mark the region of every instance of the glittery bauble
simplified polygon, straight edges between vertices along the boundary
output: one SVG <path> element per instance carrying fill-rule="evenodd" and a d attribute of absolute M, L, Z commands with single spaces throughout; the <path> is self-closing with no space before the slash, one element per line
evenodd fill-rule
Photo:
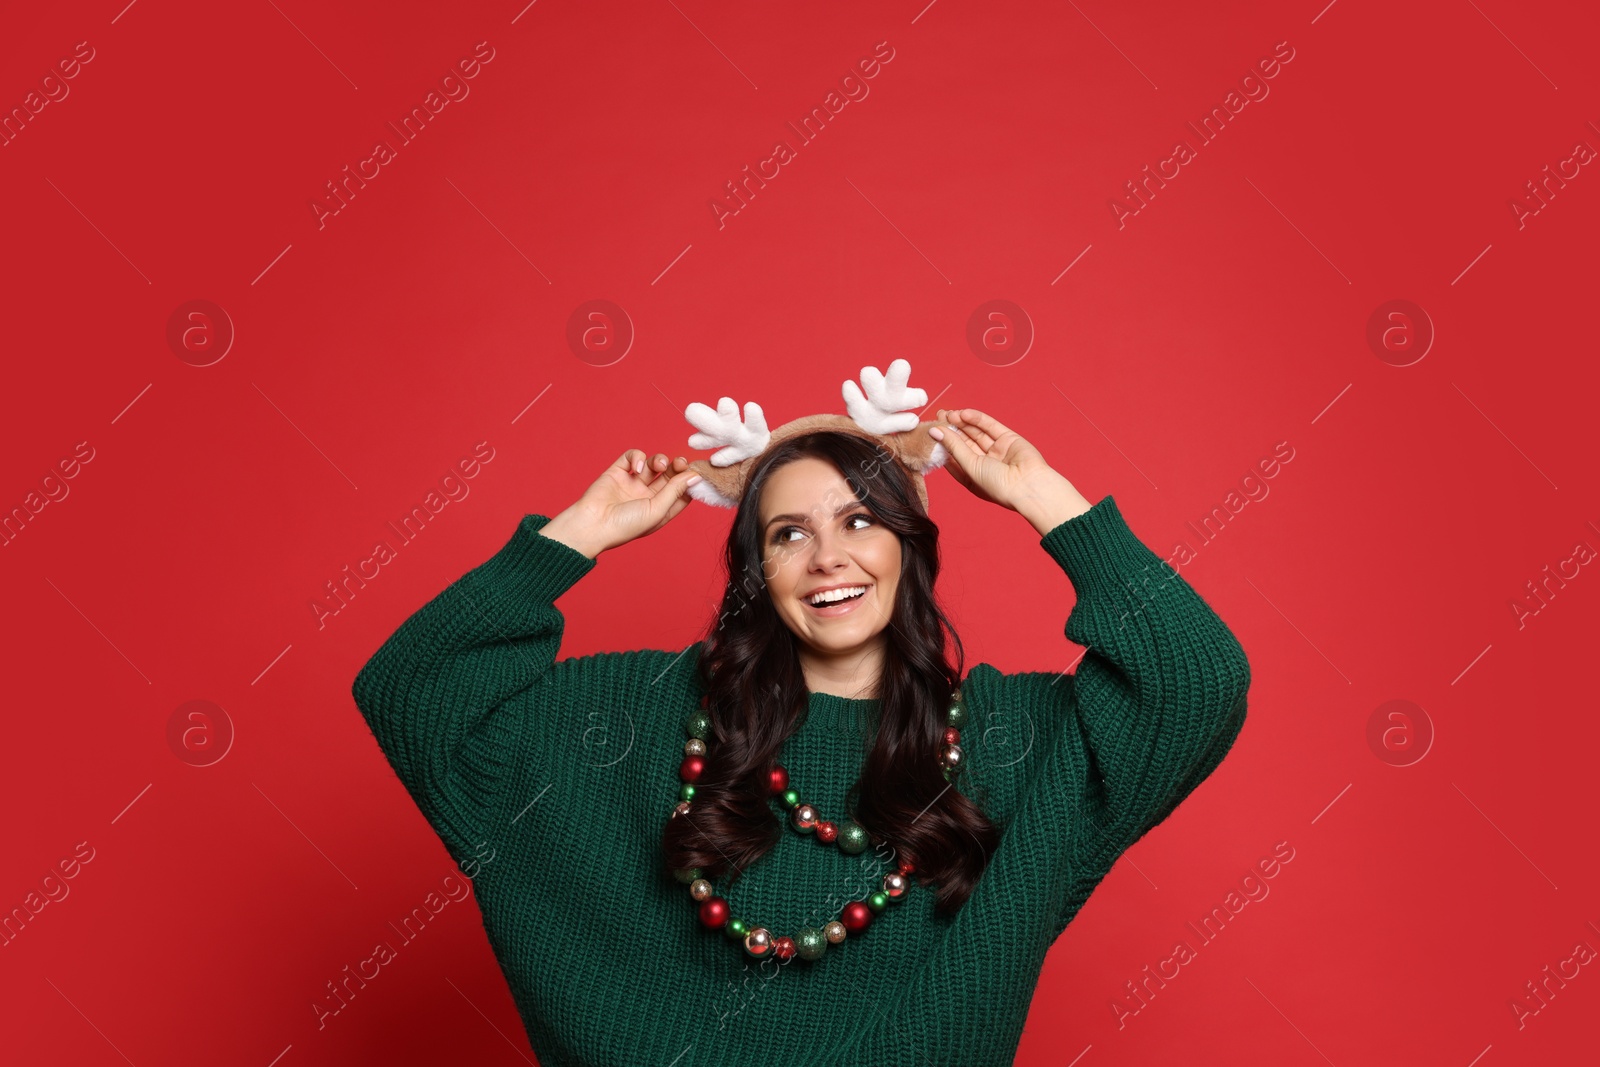
<path fill-rule="evenodd" d="M 787 770 L 780 766 L 775 766 L 769 770 L 769 792 L 774 795 L 782 795 L 788 788 L 789 780 Z"/>
<path fill-rule="evenodd" d="M 823 935 L 829 944 L 838 944 L 843 942 L 848 935 L 848 930 L 841 921 L 835 920 L 826 924 L 823 929 Z"/>
<path fill-rule="evenodd" d="M 685 757 L 680 765 L 679 772 L 680 779 L 685 782 L 698 782 L 704 771 L 706 761 L 704 756 L 691 755 Z"/>
<path fill-rule="evenodd" d="M 959 773 L 963 766 L 963 750 L 957 745 L 949 745 L 945 749 L 941 759 L 942 764 L 953 773 Z"/>
<path fill-rule="evenodd" d="M 773 947 L 773 937 L 766 928 L 757 926 L 747 932 L 743 940 L 745 951 L 753 957 L 764 958 L 771 954 Z"/>
<path fill-rule="evenodd" d="M 848 854 L 858 854 L 864 851 L 870 843 L 868 833 L 864 828 L 852 821 L 846 821 L 840 829 L 837 842 L 840 850 Z"/>
<path fill-rule="evenodd" d="M 775 939 L 773 943 L 774 954 L 778 959 L 786 960 L 794 957 L 798 949 L 793 938 L 783 936 Z"/>
<path fill-rule="evenodd" d="M 687 814 L 691 809 L 691 804 L 687 801 L 680 801 L 675 807 L 673 813 L 673 817 Z"/>
<path fill-rule="evenodd" d="M 959 743 L 960 739 L 960 731 L 952 727 L 947 727 L 944 732 L 943 737 L 944 743 L 948 745 L 954 745 Z"/>
<path fill-rule="evenodd" d="M 690 884 L 703 876 L 700 868 L 678 869 L 674 871 L 674 876 L 679 883 Z"/>
<path fill-rule="evenodd" d="M 729 909 L 727 902 L 722 898 L 713 896 L 702 902 L 699 907 L 698 912 L 700 921 L 704 926 L 714 929 L 722 926 L 728 922 Z"/>
<path fill-rule="evenodd" d="M 812 927 L 805 927 L 796 932 L 794 941 L 798 955 L 803 959 L 814 961 L 821 958 L 825 953 L 829 942 L 822 931 Z"/>
<path fill-rule="evenodd" d="M 841 912 L 839 921 L 850 934 L 857 934 L 865 930 L 872 920 L 872 910 L 863 901 L 852 901 L 845 905 Z"/>
<path fill-rule="evenodd" d="M 689 893 L 695 901 L 704 901 L 713 895 L 713 887 L 711 882 L 702 878 L 691 883 Z"/>
<path fill-rule="evenodd" d="M 959 689 L 956 694 L 957 698 L 950 708 L 947 717 L 947 724 L 953 728 L 961 729 L 965 727 L 967 719 L 967 711 L 964 705 L 959 700 Z"/>
<path fill-rule="evenodd" d="M 817 823 L 815 830 L 817 839 L 825 844 L 833 844 L 838 836 L 838 826 L 833 822 L 824 820 Z"/>
<path fill-rule="evenodd" d="M 892 872 L 884 876 L 882 884 L 882 892 L 892 901 L 898 901 L 903 899 L 909 888 L 910 882 L 906 876 L 897 872 Z"/>
<path fill-rule="evenodd" d="M 819 819 L 819 814 L 813 805 L 802 803 L 793 809 L 791 820 L 793 827 L 803 833 L 808 833 L 814 830 Z"/>
<path fill-rule="evenodd" d="M 685 725 L 686 731 L 690 737 L 706 741 L 711 729 L 711 723 L 710 716 L 703 711 L 698 711 L 689 716 Z"/>
<path fill-rule="evenodd" d="M 685 755 L 698 756 L 704 756 L 707 752 L 707 745 L 703 740 L 696 738 L 692 738 L 685 743 L 684 749 Z"/>

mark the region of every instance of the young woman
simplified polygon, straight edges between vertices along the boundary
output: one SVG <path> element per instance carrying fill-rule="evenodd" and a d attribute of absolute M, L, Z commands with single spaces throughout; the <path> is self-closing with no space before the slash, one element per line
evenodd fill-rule
<path fill-rule="evenodd" d="M 725 548 L 729 585 L 704 638 L 681 651 L 642 650 L 557 659 L 564 620 L 553 602 L 594 567 L 598 556 L 662 527 L 687 507 L 699 478 L 685 459 L 628 449 L 564 512 L 523 516 L 506 546 L 411 616 L 359 672 L 353 696 L 399 776 L 455 858 L 492 856 L 475 877 L 484 924 L 542 1067 L 1011 1064 L 1045 954 L 1122 852 L 1164 818 L 1218 766 L 1242 727 L 1251 672 L 1239 642 L 1199 595 L 1130 532 L 1110 495 L 1093 506 L 1023 438 L 981 410 L 944 410 L 929 431 L 961 486 L 1026 520 L 1077 591 L 1064 634 L 1087 649 L 1075 674 L 1004 673 L 983 662 L 964 672 L 959 642 L 935 599 L 939 539 L 914 476 L 869 436 L 823 429 L 789 436 L 752 457 Z M 678 604 L 619 603 L 619 614 L 676 610 Z"/>

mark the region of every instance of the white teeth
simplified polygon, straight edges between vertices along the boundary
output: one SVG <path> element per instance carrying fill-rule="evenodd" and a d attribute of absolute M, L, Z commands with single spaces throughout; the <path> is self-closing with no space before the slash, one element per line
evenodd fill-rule
<path fill-rule="evenodd" d="M 810 603 L 817 605 L 839 601 L 850 597 L 856 594 L 864 594 L 867 588 L 866 586 L 857 586 L 853 587 L 845 587 L 820 593 L 810 598 Z"/>

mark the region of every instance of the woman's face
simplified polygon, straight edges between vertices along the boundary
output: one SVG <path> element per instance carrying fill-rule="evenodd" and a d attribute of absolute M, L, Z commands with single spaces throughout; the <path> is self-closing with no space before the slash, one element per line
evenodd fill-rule
<path fill-rule="evenodd" d="M 897 534 L 885 527 L 861 504 L 838 469 L 824 460 L 808 457 L 788 463 L 772 473 L 763 486 L 759 511 L 762 524 L 764 574 L 776 611 L 795 634 L 816 653 L 834 655 L 852 652 L 875 640 L 891 620 L 902 563 L 902 548 Z M 812 607 L 811 596 L 819 591 L 844 586 L 846 593 L 866 591 L 852 599 Z"/>

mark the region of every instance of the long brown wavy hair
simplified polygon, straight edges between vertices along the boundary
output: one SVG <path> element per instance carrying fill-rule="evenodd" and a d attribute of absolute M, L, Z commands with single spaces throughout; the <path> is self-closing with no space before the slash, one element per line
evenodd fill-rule
<path fill-rule="evenodd" d="M 902 563 L 878 691 L 879 713 L 875 741 L 845 802 L 851 819 L 867 830 L 875 845 L 891 843 L 899 857 L 913 861 L 915 881 L 937 885 L 936 912 L 952 915 L 972 893 L 1000 840 L 1000 832 L 980 808 L 945 780 L 940 769 L 945 714 L 965 669 L 961 641 L 937 602 L 934 585 L 939 571 L 938 528 L 927 516 L 904 469 L 884 450 L 862 436 L 819 430 L 788 439 L 771 449 L 752 470 L 725 546 L 728 587 L 702 647 L 698 671 L 712 725 L 709 750 L 689 816 L 668 818 L 661 840 L 668 871 L 698 868 L 711 880 L 732 871 L 732 879 L 778 844 L 783 824 L 769 793 L 769 774 L 786 739 L 800 727 L 808 708 L 808 693 L 798 657 L 799 640 L 780 616 L 766 589 L 759 502 L 766 480 L 783 465 L 810 456 L 836 466 L 864 508 L 901 539 Z M 956 646 L 954 667 L 946 656 L 946 632 Z"/>

